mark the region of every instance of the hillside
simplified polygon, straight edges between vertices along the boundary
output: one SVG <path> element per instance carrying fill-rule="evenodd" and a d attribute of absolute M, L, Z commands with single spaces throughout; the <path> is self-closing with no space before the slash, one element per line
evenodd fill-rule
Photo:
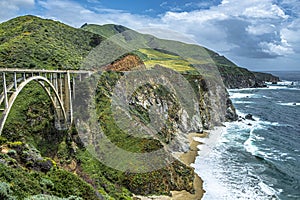
<path fill-rule="evenodd" d="M 98 35 L 74 28 L 53 20 L 47 20 L 32 16 L 25 16 L 23 17 L 19 17 L 0 24 L 0 67 L 4 67 L 11 68 L 15 67 L 20 68 L 34 68 L 57 69 L 77 69 L 85 56 L 87 55 L 89 51 L 100 43 L 104 39 Z"/>
<path fill-rule="evenodd" d="M 142 58 L 148 68 L 158 64 L 182 73 L 211 73 L 205 69 L 210 65 L 210 70 L 213 70 L 220 74 L 226 87 L 231 88 L 262 87 L 265 81 L 278 80 L 278 77 L 268 74 L 256 72 L 252 72 L 244 68 L 239 67 L 225 57 L 213 51 L 201 46 L 189 44 L 185 44 L 177 41 L 165 40 L 159 39 L 147 34 L 142 34 L 119 25 L 104 25 L 86 24 L 81 27 L 84 30 L 92 32 L 113 40 L 121 40 L 127 43 L 135 42 L 131 46 L 138 46 L 135 53 L 141 58 Z"/>

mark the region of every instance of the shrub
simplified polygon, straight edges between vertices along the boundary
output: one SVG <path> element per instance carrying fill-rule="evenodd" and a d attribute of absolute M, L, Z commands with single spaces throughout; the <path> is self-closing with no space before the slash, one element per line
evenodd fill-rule
<path fill-rule="evenodd" d="M 71 196 L 68 198 L 61 198 L 54 196 L 50 195 L 52 196 L 48 195 L 40 194 L 39 195 L 31 196 L 32 197 L 28 197 L 24 200 L 82 200 L 82 198 L 75 196 Z"/>
<path fill-rule="evenodd" d="M 4 182 L 0 182 L 0 199 L 3 200 L 14 200 L 17 198 L 11 195 L 12 194 L 12 190 L 11 192 L 10 188 L 9 184 L 8 184 Z"/>

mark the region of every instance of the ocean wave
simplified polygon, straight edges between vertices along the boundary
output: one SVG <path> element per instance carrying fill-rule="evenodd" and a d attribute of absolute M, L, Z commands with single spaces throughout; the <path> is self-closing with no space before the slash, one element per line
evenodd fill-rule
<path fill-rule="evenodd" d="M 288 89 L 288 87 L 286 86 L 274 85 L 270 85 L 266 88 L 264 89 L 268 89 L 275 90 L 280 89 Z"/>
<path fill-rule="evenodd" d="M 252 104 L 254 102 L 248 101 L 234 101 L 235 104 Z"/>
<path fill-rule="evenodd" d="M 261 182 L 258 183 L 259 187 L 263 190 L 262 191 L 268 195 L 273 196 L 277 195 L 278 192 L 271 187 L 269 186 L 265 183 L 261 181 Z"/>
<path fill-rule="evenodd" d="M 253 98 L 255 95 L 256 94 L 246 93 L 230 93 L 230 98 L 232 99 L 236 99 L 249 98 Z"/>
<path fill-rule="evenodd" d="M 267 87 L 255 88 L 246 88 L 232 89 L 228 89 L 228 92 L 231 93 L 242 92 L 246 91 L 251 92 L 261 90 L 300 90 L 299 86 L 300 84 L 299 82 L 294 82 L 289 81 L 285 82 L 279 82 L 276 84 L 267 84 Z"/>
<path fill-rule="evenodd" d="M 290 162 L 292 167 L 292 165 L 297 165 L 298 156 L 294 156 L 300 151 L 294 150 L 295 154 L 287 153 L 290 151 L 285 148 L 280 148 L 272 143 L 277 144 L 279 138 L 272 134 L 271 130 L 275 129 L 282 130 L 277 126 L 286 126 L 286 124 L 264 120 L 264 115 L 257 114 L 253 111 L 253 120 L 245 119 L 246 111 L 251 112 L 251 109 L 247 109 L 243 110 L 247 105 L 251 101 L 251 107 L 257 106 L 253 105 L 258 99 L 247 100 L 246 98 L 269 98 L 261 94 L 251 94 L 251 92 L 243 92 L 231 91 L 230 94 L 234 104 L 240 103 L 246 105 L 238 105 L 242 110 L 237 110 L 237 115 L 241 116 L 239 121 L 223 123 L 227 127 L 214 147 L 210 146 L 210 155 L 204 154 L 198 156 L 194 165 L 196 173 L 204 180 L 204 188 L 206 192 L 203 199 L 259 199 L 280 199 L 280 196 L 286 197 L 289 192 L 289 183 L 295 181 L 293 177 L 298 175 L 292 169 L 287 169 Z M 280 185 L 283 180 L 285 185 Z M 264 94 L 269 95 L 272 91 Z M 265 119 L 272 119 L 268 117 Z"/>
<path fill-rule="evenodd" d="M 279 105 L 286 106 L 300 106 L 300 103 L 296 102 L 282 103 L 278 102 L 280 103 L 276 103 Z"/>
<path fill-rule="evenodd" d="M 298 82 L 292 81 L 282 80 L 284 81 L 277 82 L 277 85 L 293 85 Z"/>

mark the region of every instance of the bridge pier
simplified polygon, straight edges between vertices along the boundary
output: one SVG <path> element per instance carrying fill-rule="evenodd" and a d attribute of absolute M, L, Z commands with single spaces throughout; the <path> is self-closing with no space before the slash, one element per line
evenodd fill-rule
<path fill-rule="evenodd" d="M 46 92 L 51 100 L 55 110 L 55 117 L 56 115 L 55 124 L 56 128 L 61 129 L 66 129 L 72 124 L 73 120 L 73 112 L 72 99 L 75 100 L 75 77 L 79 76 L 80 81 L 81 79 L 81 75 L 86 75 L 90 76 L 93 72 L 89 71 L 78 70 L 45 70 L 23 69 L 15 69 L 1 68 L 0 72 L 2 72 L 2 83 L 3 89 L 0 95 L 0 136 L 2 132 L 7 118 L 12 107 L 14 102 L 21 91 L 28 83 L 34 81 L 40 84 Z M 8 81 L 7 76 L 12 77 L 12 80 Z"/>

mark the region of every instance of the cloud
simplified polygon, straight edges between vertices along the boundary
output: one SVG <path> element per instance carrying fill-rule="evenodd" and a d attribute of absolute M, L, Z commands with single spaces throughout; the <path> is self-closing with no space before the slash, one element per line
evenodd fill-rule
<path fill-rule="evenodd" d="M 246 31 L 250 34 L 258 36 L 261 35 L 274 33 L 276 30 L 276 29 L 275 25 L 271 24 L 263 24 L 253 25 L 254 24 L 250 25 L 246 28 Z"/>
<path fill-rule="evenodd" d="M 50 18 L 62 21 L 68 24 L 73 26 L 78 27 L 85 23 L 108 24 L 112 23 L 117 24 L 121 24 L 132 28 L 143 27 L 143 24 L 153 22 L 154 20 L 148 17 L 144 16 L 136 15 L 120 10 L 104 8 L 100 6 L 89 8 L 85 7 L 79 3 L 73 1 L 65 0 L 41 0 L 37 2 L 41 5 L 45 10 L 40 14 L 47 18 Z"/>
<path fill-rule="evenodd" d="M 1 0 L 0 3 L 0 21 L 4 21 L 8 19 L 17 15 L 20 10 L 26 8 L 26 9 L 34 7 L 35 3 L 35 1 L 33 0 Z"/>
<path fill-rule="evenodd" d="M 289 44 L 291 40 L 282 40 L 281 35 L 293 34 L 296 38 L 296 35 L 289 30 L 282 31 L 285 26 L 292 20 L 279 5 L 274 4 L 272 0 L 267 0 L 263 1 L 259 0 L 244 1 L 236 0 L 224 0 L 218 5 L 212 6 L 208 9 L 204 10 L 196 10 L 189 12 L 167 12 L 162 18 L 163 23 L 168 25 L 170 27 L 176 27 L 176 30 L 193 35 L 195 40 L 204 45 L 210 47 L 212 47 L 220 52 L 231 52 L 231 53 L 242 57 L 261 58 L 270 58 L 287 55 L 293 53 L 293 46 Z"/>
<path fill-rule="evenodd" d="M 288 45 L 278 44 L 270 42 L 270 43 L 265 42 L 261 42 L 260 45 L 262 47 L 262 51 L 272 56 L 272 55 L 277 56 L 282 56 L 295 53 L 294 52 L 293 49 Z"/>
<path fill-rule="evenodd" d="M 280 18 L 284 19 L 288 18 L 288 17 L 281 8 L 276 5 L 264 4 L 260 4 L 246 8 L 242 14 L 243 15 L 246 17 L 253 18 L 258 18 L 265 19 L 267 18 L 272 19 L 276 19 Z"/>
<path fill-rule="evenodd" d="M 298 20 L 295 20 L 290 24 L 282 29 L 280 33 L 282 41 L 283 41 L 288 44 L 290 44 L 292 48 L 293 48 L 296 53 L 300 53 L 300 19 L 296 19 Z"/>

